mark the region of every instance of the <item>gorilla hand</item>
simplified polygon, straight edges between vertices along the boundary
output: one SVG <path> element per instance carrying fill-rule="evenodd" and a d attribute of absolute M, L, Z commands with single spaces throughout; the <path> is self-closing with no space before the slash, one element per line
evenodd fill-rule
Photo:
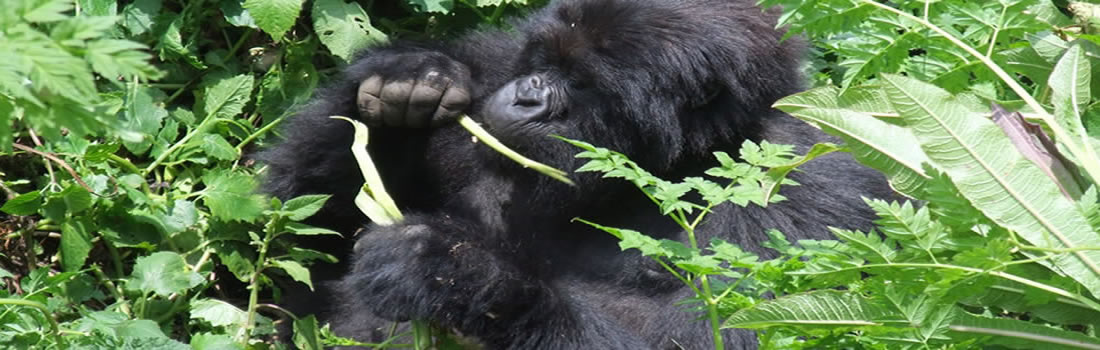
<path fill-rule="evenodd" d="M 372 73 L 359 84 L 356 100 L 360 116 L 368 125 L 377 126 L 420 128 L 439 125 L 452 120 L 468 107 L 471 101 L 470 86 L 471 77 L 468 67 L 442 54 L 433 52 L 412 52 L 393 55 L 386 55 L 376 60 L 369 60 L 367 69 Z"/>
<path fill-rule="evenodd" d="M 512 265 L 498 258 L 498 254 L 482 247 L 480 243 L 463 237 L 469 237 L 462 223 L 444 219 L 433 222 L 414 215 L 406 217 L 405 223 L 386 227 L 376 227 L 365 233 L 355 246 L 352 270 L 340 283 L 345 295 L 354 295 L 348 307 L 358 310 L 368 310 L 382 318 L 399 321 L 422 319 L 469 332 L 479 332 L 468 326 L 486 327 L 490 324 L 506 325 L 511 320 L 522 317 L 546 295 L 541 284 L 526 278 Z"/>

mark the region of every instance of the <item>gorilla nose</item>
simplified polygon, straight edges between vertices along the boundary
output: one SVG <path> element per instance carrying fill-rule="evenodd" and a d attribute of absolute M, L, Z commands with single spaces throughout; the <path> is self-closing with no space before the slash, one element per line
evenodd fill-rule
<path fill-rule="evenodd" d="M 542 79 L 535 75 L 517 81 L 516 96 L 514 102 L 515 105 L 525 107 L 540 107 L 546 103 L 549 93 L 549 89 L 545 88 Z"/>

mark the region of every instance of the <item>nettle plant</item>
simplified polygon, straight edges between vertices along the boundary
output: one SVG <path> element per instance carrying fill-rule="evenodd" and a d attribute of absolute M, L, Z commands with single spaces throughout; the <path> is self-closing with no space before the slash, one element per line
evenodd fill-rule
<path fill-rule="evenodd" d="M 761 5 L 784 5 L 783 25 L 818 42 L 817 55 L 809 67 L 819 87 L 779 100 L 774 106 L 843 139 L 845 149 L 863 163 L 884 173 L 896 190 L 914 200 L 904 202 L 866 201 L 880 218 L 872 233 L 835 229 L 836 241 L 800 241 L 794 246 L 773 230 L 768 247 L 781 252 L 781 258 L 763 262 L 728 243 L 717 241 L 706 246 L 654 240 L 641 233 L 591 224 L 621 238 L 623 249 L 639 249 L 694 289 L 712 325 L 759 330 L 761 348 L 964 348 L 994 346 L 1013 348 L 1100 348 L 1096 334 L 1100 312 L 1100 209 L 1096 185 L 1100 180 L 1100 120 L 1093 69 L 1100 62 L 1095 5 L 1071 2 L 1060 8 L 1048 1 L 911 1 L 831 0 L 812 1 L 764 0 Z M 796 162 L 783 147 L 746 144 L 738 161 L 719 154 L 720 167 L 707 172 L 713 178 L 724 178 L 726 185 L 697 177 L 677 183 L 655 178 L 619 154 L 574 141 L 592 161 L 580 169 L 632 181 L 690 235 L 710 207 L 729 200 L 739 205 L 765 205 L 782 175 L 792 167 L 836 148 L 820 144 Z M 706 203 L 691 203 L 682 198 L 694 190 Z M 770 149 L 775 157 L 760 163 L 759 151 Z"/>

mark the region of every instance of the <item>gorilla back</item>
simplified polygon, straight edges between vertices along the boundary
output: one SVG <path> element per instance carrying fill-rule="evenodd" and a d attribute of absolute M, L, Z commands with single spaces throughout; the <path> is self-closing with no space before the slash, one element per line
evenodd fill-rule
<path fill-rule="evenodd" d="M 259 155 L 269 167 L 265 190 L 283 199 L 314 192 L 334 195 L 312 223 L 342 231 L 349 239 L 360 229 L 354 248 L 350 240 L 321 243 L 345 263 L 319 271 L 315 278 L 330 279 L 313 299 L 294 305 L 297 312 L 316 312 L 340 334 L 365 341 L 379 341 L 392 321 L 423 319 L 471 337 L 493 349 L 582 349 L 711 348 L 709 329 L 695 314 L 673 304 L 694 294 L 647 258 L 631 251 L 621 253 L 614 238 L 570 219 L 580 217 L 603 224 L 639 230 L 657 238 L 686 240 L 680 228 L 659 214 L 631 184 L 586 173 L 573 175 L 574 188 L 520 167 L 472 140 L 453 120 L 463 113 L 486 125 L 494 135 L 523 154 L 562 169 L 576 168 L 575 149 L 547 135 L 556 134 L 621 151 L 658 176 L 671 179 L 698 175 L 713 165 L 712 151 L 735 152 L 744 139 L 796 145 L 800 151 L 827 138 L 819 131 L 769 107 L 776 100 L 802 88 L 798 65 L 803 53 L 797 40 L 780 41 L 773 13 L 760 11 L 751 0 L 561 0 L 515 23 L 515 31 L 479 31 L 449 42 L 396 42 L 364 52 L 284 128 L 284 141 Z M 767 229 L 779 229 L 795 240 L 829 238 L 827 226 L 868 230 L 873 215 L 859 197 L 890 197 L 886 180 L 843 155 L 830 155 L 809 163 L 791 177 L 802 185 L 782 190 L 788 200 L 767 208 L 720 206 L 696 232 L 703 241 L 717 236 L 755 252 L 771 255 L 759 246 Z M 368 223 L 352 202 L 363 181 L 349 149 L 353 132 L 345 122 L 329 120 L 332 115 L 356 116 L 373 127 L 369 149 L 389 190 L 407 216 L 403 223 L 385 228 Z M 732 348 L 756 348 L 752 332 L 729 332 L 725 335 Z"/>

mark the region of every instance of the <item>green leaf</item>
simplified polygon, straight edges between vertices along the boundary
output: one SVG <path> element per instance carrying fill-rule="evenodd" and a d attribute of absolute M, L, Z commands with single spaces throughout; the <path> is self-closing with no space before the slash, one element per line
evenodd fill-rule
<path fill-rule="evenodd" d="M 287 212 L 287 216 L 290 220 L 297 221 L 303 220 L 313 215 L 318 211 L 321 210 L 325 203 L 332 196 L 328 195 L 304 195 L 287 201 L 283 206 L 283 211 Z"/>
<path fill-rule="evenodd" d="M 19 8 L 20 14 L 26 22 L 40 23 L 61 21 L 70 18 L 65 14 L 73 8 L 73 2 L 65 0 L 46 0 L 42 1 L 22 1 L 25 7 Z M 8 3 L 8 6 L 18 5 Z"/>
<path fill-rule="evenodd" d="M 303 0 L 246 0 L 243 5 L 249 12 L 254 19 L 258 27 L 272 36 L 275 41 L 281 41 L 284 35 L 295 23 L 298 17 L 302 7 Z"/>
<path fill-rule="evenodd" d="M 39 191 L 33 191 L 19 195 L 4 203 L 3 206 L 0 206 L 0 210 L 11 215 L 30 215 L 36 213 L 42 205 L 41 194 Z"/>
<path fill-rule="evenodd" d="M 888 75 L 883 77 L 885 88 L 905 122 L 910 125 L 926 153 L 954 182 L 962 195 L 969 199 L 988 217 L 999 224 L 1016 232 L 1030 244 L 1046 248 L 1070 249 L 1082 247 L 1100 246 L 1100 237 L 1091 228 L 1072 202 L 1063 196 L 1060 189 L 1033 163 L 1021 155 L 1000 129 L 990 120 L 968 114 L 946 91 L 921 82 L 898 76 Z M 1078 250 L 1071 254 L 1056 255 L 1050 260 L 1062 273 L 1075 279 L 1094 294 L 1100 294 L 1100 251 Z"/>
<path fill-rule="evenodd" d="M 203 182 L 207 187 L 203 192 L 203 200 L 205 205 L 210 208 L 211 214 L 223 220 L 240 221 L 250 221 L 260 216 L 265 202 L 262 197 L 254 193 L 256 185 L 254 177 L 227 169 L 218 169 L 210 172 L 203 176 Z"/>
<path fill-rule="evenodd" d="M 134 35 L 140 35 L 145 33 L 152 29 L 154 25 L 154 19 L 160 14 L 162 7 L 162 0 L 137 0 L 123 8 L 122 14 L 122 24 Z"/>
<path fill-rule="evenodd" d="M 311 235 L 341 235 L 338 232 L 322 228 L 315 227 L 307 225 L 302 223 L 295 222 L 291 222 L 286 224 L 286 230 L 296 235 L 310 236 Z"/>
<path fill-rule="evenodd" d="M 190 314 L 192 319 L 201 320 L 205 321 L 216 327 L 235 325 L 244 325 L 247 321 L 247 314 L 239 308 L 233 305 L 220 300 L 212 299 L 198 299 L 190 303 L 191 310 Z"/>
<path fill-rule="evenodd" d="M 854 157 L 862 163 L 884 173 L 896 190 L 913 197 L 920 195 L 923 187 L 930 177 L 923 169 L 923 163 L 932 163 L 920 147 L 916 137 L 907 129 L 884 122 L 867 114 L 839 107 L 835 97 L 838 92 L 836 88 L 818 88 L 787 97 L 777 102 L 775 107 L 821 128 L 826 132 L 843 139 Z"/>
<path fill-rule="evenodd" d="M 349 62 L 354 54 L 371 45 L 383 42 L 387 39 L 383 33 L 372 26 L 366 12 L 356 3 L 347 3 L 342 0 L 316 0 L 313 6 L 312 13 L 314 29 L 321 41 L 329 50 L 332 54 Z"/>
<path fill-rule="evenodd" d="M 154 94 L 163 96 L 162 91 L 146 88 L 141 88 L 136 90 L 135 94 L 129 102 L 129 107 L 123 111 L 122 131 L 129 132 L 140 136 L 140 139 L 133 139 L 123 138 L 123 145 L 131 152 L 137 155 L 142 155 L 153 145 L 153 137 L 161 129 L 163 120 L 168 116 L 168 112 L 164 109 L 162 101 L 158 101 Z"/>
<path fill-rule="evenodd" d="M 884 308 L 869 301 L 856 293 L 828 290 L 822 290 L 785 296 L 761 302 L 751 307 L 743 309 L 735 313 L 724 322 L 723 328 L 761 329 L 778 326 L 791 326 L 807 328 L 838 328 L 842 329 L 881 325 L 887 314 Z"/>
<path fill-rule="evenodd" d="M 318 326 L 318 322 L 314 315 L 309 315 L 293 321 L 293 337 L 294 343 L 299 349 L 306 350 L 323 350 L 320 331 Z"/>
<path fill-rule="evenodd" d="M 129 40 L 101 39 L 88 42 L 85 58 L 92 66 L 94 71 L 108 79 L 128 78 L 137 77 L 145 79 L 150 78 L 157 78 L 162 74 L 149 62 L 152 56 L 145 51 L 146 46 Z"/>
<path fill-rule="evenodd" d="M 259 28 L 251 15 L 248 10 L 244 9 L 242 1 L 238 0 L 222 0 L 219 5 L 224 17 L 228 23 L 238 27 Z"/>
<path fill-rule="evenodd" d="M 1100 339 L 1077 332 L 1063 330 L 1029 322 L 1011 319 L 991 318 L 973 315 L 962 311 L 957 311 L 949 327 L 949 334 L 953 339 L 966 338 L 981 338 L 986 339 L 982 344 L 987 346 L 999 345 L 1020 349 L 1100 349 Z"/>
<path fill-rule="evenodd" d="M 92 237 L 85 226 L 85 223 L 80 220 L 70 220 L 62 224 L 61 231 L 60 252 L 61 264 L 64 271 L 77 271 L 83 266 L 92 248 Z"/>
<path fill-rule="evenodd" d="M 186 264 L 182 256 L 177 253 L 168 251 L 160 251 L 147 256 L 136 258 L 131 278 L 127 283 L 127 288 L 147 293 L 152 292 L 161 296 L 168 296 L 174 293 L 182 292 L 199 285 L 203 280 L 202 276 L 191 270 Z"/>
<path fill-rule="evenodd" d="M 454 0 L 405 0 L 421 12 L 426 12 L 447 14 L 454 8 Z"/>
<path fill-rule="evenodd" d="M 216 134 L 208 134 L 203 137 L 200 147 L 207 154 L 214 158 L 224 160 L 235 160 L 240 156 L 237 152 L 236 148 L 232 145 L 220 135 Z"/>
<path fill-rule="evenodd" d="M 227 335 L 223 334 L 199 333 L 192 336 L 189 344 L 193 350 L 244 350 L 244 348 L 241 344 L 236 342 Z"/>
<path fill-rule="evenodd" d="M 254 76 L 243 74 L 232 77 L 221 78 L 210 83 L 204 90 L 202 110 L 207 118 L 230 118 L 240 114 L 250 99 L 254 81 Z"/>
<path fill-rule="evenodd" d="M 296 281 L 306 284 L 313 291 L 313 285 L 311 279 L 310 271 L 296 261 L 282 260 L 276 260 L 271 263 L 275 266 L 282 269 Z"/>

